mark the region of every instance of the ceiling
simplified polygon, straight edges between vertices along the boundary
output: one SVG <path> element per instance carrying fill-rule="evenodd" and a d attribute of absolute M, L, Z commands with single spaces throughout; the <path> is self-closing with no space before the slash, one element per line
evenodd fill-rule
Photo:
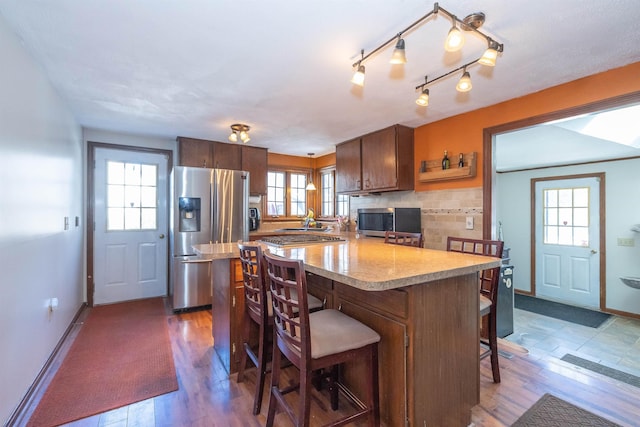
<path fill-rule="evenodd" d="M 446 54 L 442 44 L 452 22 L 441 13 L 404 34 L 408 63 L 402 66 L 388 64 L 394 42 L 366 61 L 366 82 L 364 88 L 351 85 L 352 64 L 360 58 L 360 48 L 369 52 L 432 10 L 433 3 L 414 0 L 391 1 L 387 0 L 243 0 L 0 0 L 0 13 L 44 71 L 83 127 L 175 139 L 178 135 L 226 142 L 232 122 L 251 125 L 251 145 L 266 147 L 272 152 L 303 156 L 311 152 L 320 155 L 333 152 L 336 143 L 397 123 L 416 127 L 640 60 L 640 8 L 637 0 L 537 0 L 448 0 L 438 4 L 461 19 L 472 12 L 485 12 L 486 22 L 480 30 L 505 46 L 494 68 L 476 64 L 470 68 L 473 91 L 463 94 L 454 91 L 459 72 L 430 85 L 430 105 L 426 108 L 415 105 L 417 85 L 481 56 L 487 42 L 469 32 L 462 52 Z M 555 125 L 546 129 L 565 135 L 577 133 L 567 126 Z"/>

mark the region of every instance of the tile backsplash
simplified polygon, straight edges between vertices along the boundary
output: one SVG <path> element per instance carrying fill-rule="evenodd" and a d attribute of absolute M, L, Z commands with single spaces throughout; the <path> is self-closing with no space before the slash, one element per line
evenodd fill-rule
<path fill-rule="evenodd" d="M 380 195 L 370 196 L 350 197 L 350 216 L 353 221 L 357 216 L 357 208 L 406 207 L 420 207 L 422 214 L 422 226 L 425 244 L 425 248 L 438 249 L 445 249 L 447 236 L 456 236 L 482 239 L 483 199 L 482 187 L 474 188 L 417 192 L 411 191 L 384 193 Z M 472 217 L 473 229 L 466 229 L 467 217 Z"/>

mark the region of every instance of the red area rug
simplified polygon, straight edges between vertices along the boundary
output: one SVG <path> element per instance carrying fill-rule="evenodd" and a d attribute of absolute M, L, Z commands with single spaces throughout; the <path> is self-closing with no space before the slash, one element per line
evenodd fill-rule
<path fill-rule="evenodd" d="M 92 308 L 69 351 L 28 422 L 29 427 L 56 426 L 176 390 L 178 386 L 163 301 L 161 297 Z"/>

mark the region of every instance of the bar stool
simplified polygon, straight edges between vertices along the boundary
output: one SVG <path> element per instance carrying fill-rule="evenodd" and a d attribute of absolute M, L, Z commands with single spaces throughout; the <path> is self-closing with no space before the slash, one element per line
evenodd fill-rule
<path fill-rule="evenodd" d="M 296 426 L 309 426 L 312 372 L 319 369 L 332 368 L 329 391 L 331 395 L 332 408 L 337 409 L 338 389 L 336 379 L 336 367 L 345 361 L 360 357 L 366 365 L 369 375 L 367 379 L 367 394 L 363 407 L 357 413 L 340 419 L 328 425 L 333 426 L 341 425 L 364 418 L 368 419 L 369 426 L 378 426 L 380 422 L 379 407 L 378 362 L 378 344 L 380 336 L 367 326 L 337 310 L 329 309 L 309 313 L 306 279 L 303 262 L 299 260 L 292 260 L 265 253 L 266 281 L 271 295 L 274 317 L 275 339 L 273 350 L 271 392 L 266 427 L 273 426 L 277 406 L 281 406 Z M 280 388 L 280 362 L 283 354 L 300 372 L 300 383 L 293 387 Z M 300 391 L 297 411 L 288 404 L 284 395 L 296 389 Z M 297 299 L 292 296 L 295 290 L 301 298 Z"/>
<path fill-rule="evenodd" d="M 256 381 L 253 408 L 252 414 L 256 415 L 260 412 L 266 373 L 270 371 L 267 360 L 272 347 L 270 339 L 273 335 L 273 320 L 271 299 L 264 283 L 264 275 L 261 249 L 259 245 L 238 243 L 243 276 L 245 312 L 243 318 L 242 333 L 244 350 L 242 353 L 237 376 L 237 383 L 244 382 L 244 373 L 248 357 L 256 367 Z M 251 348 L 250 341 L 252 323 L 257 325 L 259 330 L 258 337 L 258 347 L 256 352 Z M 309 300 L 310 310 L 318 310 L 323 308 L 322 301 L 310 295 Z"/>
<path fill-rule="evenodd" d="M 500 270 L 500 266 L 490 269 L 482 270 L 479 275 L 480 285 L 480 316 L 482 320 L 486 319 L 487 330 L 486 337 L 481 337 L 481 343 L 488 348 L 480 354 L 480 360 L 490 355 L 494 383 L 500 383 L 500 377 L 497 342 L 497 291 L 499 282 Z M 449 251 L 488 256 L 502 258 L 504 241 L 471 239 L 455 237 L 448 237 L 447 242 L 447 250 Z"/>
<path fill-rule="evenodd" d="M 402 245 L 409 246 L 422 247 L 422 243 L 423 239 L 422 233 L 401 232 L 391 231 L 385 231 L 385 243 Z"/>

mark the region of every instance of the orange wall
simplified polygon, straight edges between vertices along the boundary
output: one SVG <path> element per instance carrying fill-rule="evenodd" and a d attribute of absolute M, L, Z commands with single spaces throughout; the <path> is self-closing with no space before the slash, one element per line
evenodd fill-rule
<path fill-rule="evenodd" d="M 508 101 L 425 125 L 415 129 L 414 137 L 415 171 L 419 170 L 421 160 L 441 159 L 444 149 L 448 150 L 452 164 L 456 165 L 458 153 L 476 151 L 478 155 L 477 162 L 477 173 L 475 178 L 429 183 L 419 183 L 416 176 L 415 191 L 421 191 L 457 188 L 469 188 L 482 186 L 483 165 L 483 130 L 486 128 L 574 107 L 633 92 L 640 91 L 640 61 L 630 65 L 587 77 Z"/>

